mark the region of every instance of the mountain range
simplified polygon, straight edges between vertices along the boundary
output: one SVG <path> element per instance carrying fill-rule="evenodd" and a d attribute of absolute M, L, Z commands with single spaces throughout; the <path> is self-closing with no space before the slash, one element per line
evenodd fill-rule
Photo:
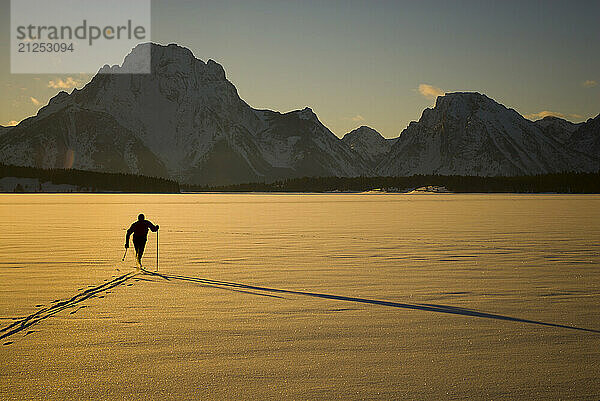
<path fill-rule="evenodd" d="M 377 131 L 365 126 L 353 130 L 340 139 L 322 124 L 310 108 L 283 113 L 252 108 L 240 98 L 234 85 L 227 79 L 223 67 L 211 59 L 205 62 L 196 58 L 190 50 L 174 44 L 166 46 L 146 42 L 135 47 L 120 66 L 104 66 L 83 89 L 57 93 L 35 116 L 24 120 L 15 127 L 0 127 L 0 163 L 47 168 L 63 167 L 94 171 L 130 173 L 171 178 L 187 184 L 218 185 L 309 176 L 401 176 L 417 174 L 476 175 L 486 176 L 535 174 L 559 172 L 595 172 L 599 170 L 600 116 L 578 125 L 552 116 L 533 122 L 482 94 L 461 92 L 439 96 L 434 107 L 424 110 L 419 121 L 413 122 L 395 139 L 385 139 Z M 146 53 L 148 46 L 152 54 L 151 74 L 128 74 Z"/>
<path fill-rule="evenodd" d="M 534 122 L 526 119 L 514 110 L 510 109 L 479 93 L 464 93 L 460 92 L 438 97 L 434 108 L 424 110 L 418 122 L 412 122 L 401 134 L 398 140 L 377 168 L 378 174 L 386 176 L 424 174 L 492 176 L 501 175 L 512 176 L 577 171 L 598 171 L 598 155 L 588 154 L 576 148 L 565 132 L 555 136 L 547 135 L 542 127 L 544 123 Z M 588 131 L 587 123 L 579 129 Z"/>

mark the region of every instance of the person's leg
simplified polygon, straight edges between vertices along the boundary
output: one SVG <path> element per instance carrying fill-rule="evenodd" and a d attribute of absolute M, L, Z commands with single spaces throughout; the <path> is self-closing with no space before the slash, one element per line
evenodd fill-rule
<path fill-rule="evenodd" d="M 145 247 L 146 241 L 146 239 L 145 239 L 138 241 L 137 253 L 139 266 L 142 267 L 142 263 L 141 262 Z"/>
<path fill-rule="evenodd" d="M 139 247 L 139 243 L 134 241 L 134 245 L 136 261 L 136 265 L 139 265 L 140 256 L 138 255 L 140 254 Z"/>
<path fill-rule="evenodd" d="M 137 263 L 141 268 L 141 261 L 143 254 L 145 246 L 146 240 L 142 238 L 136 238 L 134 235 L 133 242 L 136 253 L 136 256 Z"/>

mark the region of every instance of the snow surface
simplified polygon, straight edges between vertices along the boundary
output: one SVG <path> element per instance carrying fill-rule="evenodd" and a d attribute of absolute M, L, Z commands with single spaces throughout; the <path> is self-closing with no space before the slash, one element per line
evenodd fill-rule
<path fill-rule="evenodd" d="M 138 195 L 30 194 L 3 196 L 0 201 L 11 206 L 0 221 L 3 236 L 0 261 L 0 329 L 38 313 L 39 321 L 0 341 L 0 399 L 105 400 L 177 399 L 188 400 L 465 400 L 598 400 L 600 385 L 600 241 L 600 197 L 571 195 L 341 194 L 234 194 Z M 131 249 L 122 263 L 125 231 L 141 209 L 152 222 L 160 225 L 160 275 L 136 274 Z M 157 236 L 150 234 L 143 262 L 154 271 Z"/>

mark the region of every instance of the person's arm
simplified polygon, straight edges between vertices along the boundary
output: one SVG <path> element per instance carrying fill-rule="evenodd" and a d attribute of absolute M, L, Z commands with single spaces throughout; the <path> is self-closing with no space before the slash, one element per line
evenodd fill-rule
<path fill-rule="evenodd" d="M 155 225 L 148 221 L 148 225 L 151 231 L 154 232 L 158 231 L 159 227 L 159 225 Z"/>
<path fill-rule="evenodd" d="M 131 235 L 134 231 L 133 223 L 130 228 L 127 231 L 125 244 L 125 248 L 129 248 L 129 239 Z"/>

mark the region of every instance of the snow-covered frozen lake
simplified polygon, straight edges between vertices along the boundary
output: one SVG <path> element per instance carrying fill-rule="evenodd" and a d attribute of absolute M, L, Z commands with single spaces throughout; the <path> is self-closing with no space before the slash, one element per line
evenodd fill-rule
<path fill-rule="evenodd" d="M 425 194 L 191 194 L 169 195 L 82 194 L 0 194 L 0 330 L 0 399 L 98 399 L 362 399 L 598 399 L 600 395 L 600 195 Z M 131 249 L 123 263 L 125 231 L 140 212 L 160 227 L 160 276 L 135 272 Z M 144 263 L 152 271 L 156 262 L 156 234 L 150 232 Z"/>

